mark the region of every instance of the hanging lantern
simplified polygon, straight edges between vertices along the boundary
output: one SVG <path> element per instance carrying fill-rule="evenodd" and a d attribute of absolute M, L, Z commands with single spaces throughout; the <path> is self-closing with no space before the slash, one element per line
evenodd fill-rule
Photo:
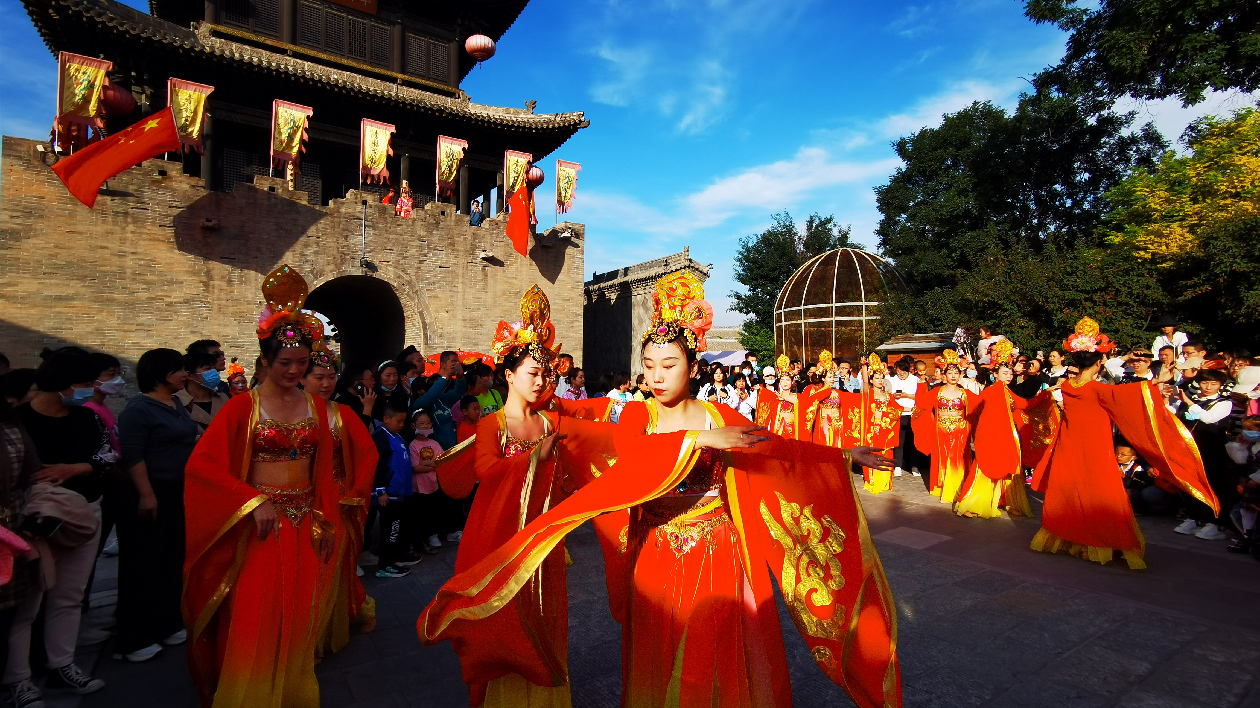
<path fill-rule="evenodd" d="M 495 41 L 486 35 L 478 34 L 469 36 L 466 40 L 465 45 L 466 51 L 480 63 L 490 58 L 495 54 L 496 48 Z"/>
<path fill-rule="evenodd" d="M 116 117 L 127 116 L 134 112 L 137 105 L 131 91 L 111 83 L 103 87 L 101 95 L 101 104 L 107 116 Z"/>
<path fill-rule="evenodd" d="M 526 183 L 531 190 L 535 189 L 545 181 L 545 175 L 542 169 L 535 165 L 531 165 L 526 174 Z"/>

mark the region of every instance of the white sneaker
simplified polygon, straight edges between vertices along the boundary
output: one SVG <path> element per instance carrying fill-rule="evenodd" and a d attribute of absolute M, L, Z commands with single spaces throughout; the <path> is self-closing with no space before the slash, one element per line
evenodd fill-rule
<path fill-rule="evenodd" d="M 124 660 L 134 663 L 139 663 L 147 661 L 156 657 L 163 651 L 161 646 L 157 644 L 153 644 L 143 648 L 127 654 L 115 653 L 112 657 L 117 660 Z"/>
<path fill-rule="evenodd" d="M 119 546 L 117 538 L 114 538 L 103 548 L 102 553 L 103 556 L 108 558 L 119 556 Z"/>
<path fill-rule="evenodd" d="M 187 634 L 186 630 L 182 629 L 160 641 L 162 644 L 168 646 L 177 646 L 186 642 L 187 638 Z"/>
<path fill-rule="evenodd" d="M 1174 528 L 1174 532 L 1185 535 L 1194 534 L 1199 528 L 1197 522 L 1192 519 L 1187 519 Z"/>
<path fill-rule="evenodd" d="M 439 539 L 437 533 L 428 537 L 427 544 L 432 547 L 441 547 L 442 545 Z"/>
<path fill-rule="evenodd" d="M 902 468 L 898 467 L 895 467 L 893 471 L 893 476 L 898 477 L 899 477 L 903 476 L 903 472 Z"/>
<path fill-rule="evenodd" d="M 912 476 L 917 477 L 921 477 L 922 475 L 920 471 L 916 468 L 912 468 L 911 471 Z"/>
<path fill-rule="evenodd" d="M 447 535 L 446 540 L 451 543 L 459 543 L 462 539 L 462 531 L 457 531 L 451 533 Z"/>
<path fill-rule="evenodd" d="M 1194 535 L 1198 538 L 1206 540 L 1220 540 L 1229 537 L 1214 524 L 1207 524 Z"/>

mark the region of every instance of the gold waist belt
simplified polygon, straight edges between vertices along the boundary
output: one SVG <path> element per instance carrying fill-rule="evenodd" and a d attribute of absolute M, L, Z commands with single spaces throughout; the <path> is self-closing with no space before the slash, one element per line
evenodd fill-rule
<path fill-rule="evenodd" d="M 294 527 L 299 527 L 305 518 L 311 511 L 314 498 L 313 486 L 295 487 L 279 487 L 259 485 L 254 486 L 266 496 L 280 514 L 289 519 Z"/>
<path fill-rule="evenodd" d="M 724 509 L 720 498 L 704 498 L 712 500 L 707 501 L 703 499 L 684 512 L 670 518 L 656 515 L 659 508 L 649 509 L 645 504 L 643 519 L 646 524 L 653 526 L 659 539 L 667 543 L 677 556 L 681 557 L 697 545 L 701 540 L 709 538 L 713 531 L 729 521 L 729 517 Z M 662 502 L 661 498 L 653 502 Z"/>

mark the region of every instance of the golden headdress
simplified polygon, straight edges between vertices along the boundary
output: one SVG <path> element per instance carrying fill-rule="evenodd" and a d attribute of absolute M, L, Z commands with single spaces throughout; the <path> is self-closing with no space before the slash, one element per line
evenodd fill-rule
<path fill-rule="evenodd" d="M 872 375 L 878 373 L 887 375 L 888 371 L 886 364 L 882 360 L 877 353 L 872 352 L 868 358 L 869 373 Z"/>
<path fill-rule="evenodd" d="M 953 349 L 945 349 L 942 356 L 936 356 L 935 361 L 936 365 L 943 370 L 951 366 L 955 367 L 961 370 L 963 365 L 959 355 L 957 351 Z"/>
<path fill-rule="evenodd" d="M 309 292 L 306 281 L 298 272 L 283 263 L 267 275 L 261 288 L 266 304 L 259 318 L 257 336 L 261 341 L 275 335 L 284 347 L 308 346 L 314 351 L 323 349 L 324 324 L 317 316 L 301 309 Z"/>
<path fill-rule="evenodd" d="M 236 375 L 245 375 L 246 371 L 243 365 L 234 361 L 227 365 L 224 376 L 225 380 L 229 380 Z"/>
<path fill-rule="evenodd" d="M 1115 345 L 1107 335 L 1101 333 L 1099 325 L 1096 321 L 1088 317 L 1084 317 L 1076 324 L 1074 333 L 1065 340 L 1065 348 L 1072 352 L 1085 351 L 1106 353 L 1112 350 Z"/>
<path fill-rule="evenodd" d="M 713 307 L 704 298 L 703 286 L 698 278 L 689 271 L 684 270 L 662 277 L 657 281 L 654 296 L 654 310 L 650 326 L 642 335 L 641 341 L 645 343 L 649 341 L 664 346 L 682 336 L 691 350 L 697 353 L 707 350 L 705 335 L 713 323 Z"/>
<path fill-rule="evenodd" d="M 777 358 L 775 362 L 776 373 L 779 378 L 790 376 L 790 361 L 786 354 L 780 354 Z"/>
<path fill-rule="evenodd" d="M 325 346 L 322 346 L 312 351 L 311 362 L 314 366 L 330 369 L 335 372 L 339 371 L 340 358 L 338 354 Z"/>
<path fill-rule="evenodd" d="M 1015 358 L 1013 343 L 1008 339 L 1002 338 L 989 347 L 989 353 L 991 364 L 996 367 L 1002 364 L 1011 364 Z"/>
<path fill-rule="evenodd" d="M 558 374 L 567 375 L 567 363 L 563 359 L 558 367 L 554 365 L 563 345 L 552 346 L 555 339 L 555 329 L 550 319 L 550 307 L 548 298 L 538 285 L 533 285 L 522 297 L 520 304 L 521 320 L 514 323 L 500 321 L 491 345 L 491 351 L 499 362 L 518 348 L 526 348 L 531 357 L 540 364 L 545 375 Z"/>
<path fill-rule="evenodd" d="M 832 354 L 829 350 L 823 349 L 819 356 L 818 363 L 818 369 L 820 374 L 824 374 L 829 371 L 833 371 L 837 368 Z"/>

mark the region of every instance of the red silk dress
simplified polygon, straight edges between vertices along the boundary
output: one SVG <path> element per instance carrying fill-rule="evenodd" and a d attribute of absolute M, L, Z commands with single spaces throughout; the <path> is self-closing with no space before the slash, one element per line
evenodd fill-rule
<path fill-rule="evenodd" d="M 1001 518 L 1001 507 L 1015 515 L 1031 516 L 1022 464 L 1023 455 L 1020 437 L 1016 422 L 1016 412 L 1028 410 L 1029 402 L 1017 395 L 1013 394 L 1004 382 L 996 382 L 981 392 L 974 419 L 974 463 L 968 472 L 955 511 L 960 516 L 984 518 Z M 1047 392 L 1037 396 L 1050 397 Z"/>
<path fill-rule="evenodd" d="M 326 585 L 331 588 L 322 611 L 319 649 L 321 653 L 338 651 L 348 645 L 351 622 L 375 624 L 375 601 L 370 598 L 357 574 L 359 556 L 363 548 L 363 537 L 378 456 L 374 442 L 358 415 L 334 402 L 327 402 L 328 417 L 334 442 L 333 455 L 333 475 L 338 488 L 340 513 L 336 521 L 336 546 L 332 561 L 325 566 L 327 578 Z"/>
<path fill-rule="evenodd" d="M 976 397 L 960 387 L 960 398 L 950 398 L 943 395 L 944 387 L 930 389 L 926 383 L 920 383 L 912 416 L 912 423 L 916 447 L 921 453 L 931 456 L 931 494 L 940 498 L 942 503 L 953 504 L 957 499 L 971 462 L 972 455 L 969 445 L 971 429 L 970 418 L 976 402 Z"/>
<path fill-rule="evenodd" d="M 1197 447 L 1183 425 L 1163 405 L 1153 382 L 1109 386 L 1092 381 L 1079 385 L 1070 380 L 1061 387 L 1063 398 L 1063 422 L 1034 476 L 1032 488 L 1045 494 L 1041 529 L 1030 544 L 1033 551 L 1064 552 L 1104 564 L 1114 559 L 1115 552 L 1120 552 L 1131 569 L 1144 569 L 1145 541 L 1137 525 L 1118 468 L 1112 433 L 1113 422 L 1127 442 L 1147 460 L 1155 476 L 1176 483 L 1177 487 L 1216 510 L 1220 506 L 1207 480 Z"/>
<path fill-rule="evenodd" d="M 425 645 L 449 639 L 462 655 L 467 681 L 470 656 L 500 652 L 502 666 L 524 676 L 546 677 L 557 657 L 532 629 L 525 627 L 510 601 L 573 529 L 594 518 L 603 548 L 612 613 L 623 626 L 623 705 L 738 706 L 773 708 L 791 705 L 791 692 L 768 567 L 778 581 L 793 620 L 822 670 L 862 708 L 900 707 L 900 676 L 896 658 L 895 607 L 854 491 L 847 452 L 775 437 L 749 452 L 703 453 L 694 446 L 698 431 L 644 435 L 653 425 L 645 403 L 631 402 L 623 409 L 619 426 L 560 418 L 565 478 L 575 489 L 571 496 L 533 520 L 446 583 L 416 624 Z M 600 444 L 616 437 L 612 464 L 583 477 Z M 705 404 L 715 425 L 747 425 L 749 421 L 725 406 Z M 713 489 L 721 458 L 718 505 L 702 498 L 698 506 L 688 489 Z"/>
<path fill-rule="evenodd" d="M 307 395 L 311 416 L 296 424 L 286 424 L 264 418 L 256 391 L 230 399 L 199 441 L 186 467 L 187 552 L 182 607 L 188 633 L 188 660 L 193 680 L 205 708 L 318 708 L 319 690 L 313 669 L 322 602 L 320 580 L 327 577 L 317 551 L 322 536 L 335 531 L 330 520 L 338 517 L 339 490 L 333 476 L 333 442 L 324 408 Z M 253 461 L 294 461 L 311 458 L 311 484 L 289 487 L 254 486 L 247 482 Z M 266 500 L 278 510 L 278 533 L 260 542 L 249 514 Z"/>
<path fill-rule="evenodd" d="M 902 408 L 891 396 L 878 397 L 871 390 L 858 393 L 843 394 L 852 402 L 846 412 L 847 424 L 843 441 L 843 447 L 867 446 L 880 453 L 896 448 L 899 443 L 900 423 Z M 881 470 L 863 467 L 864 487 L 871 495 L 892 489 L 892 474 L 890 470 Z"/>

